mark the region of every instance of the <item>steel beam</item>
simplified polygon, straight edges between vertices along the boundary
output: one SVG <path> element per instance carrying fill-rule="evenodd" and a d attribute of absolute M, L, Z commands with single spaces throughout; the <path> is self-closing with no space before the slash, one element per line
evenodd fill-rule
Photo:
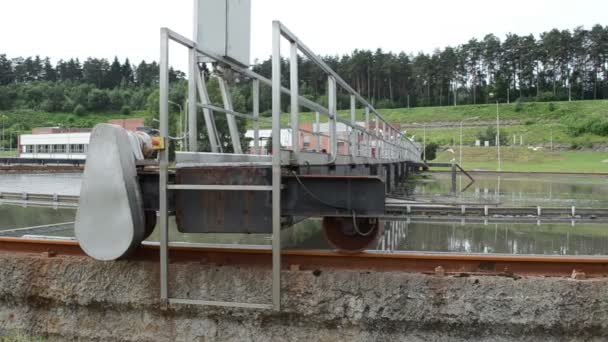
<path fill-rule="evenodd" d="M 222 151 L 221 144 L 218 139 L 219 135 L 218 135 L 212 111 L 208 108 L 203 107 L 203 115 L 206 127 L 211 150 L 213 152 L 218 152 Z M 204 105 L 206 104 L 210 104 L 210 102 L 203 70 L 200 70 L 200 72 L 197 72 L 197 83 L 200 102 Z M 197 149 L 191 150 L 189 151 L 197 151 Z"/>
<path fill-rule="evenodd" d="M 281 305 L 280 281 L 281 259 L 281 208 L 280 204 L 281 196 L 281 173 L 280 134 L 281 130 L 280 126 L 281 104 L 281 78 L 280 23 L 277 21 L 273 21 L 272 34 L 272 148 L 273 146 L 272 154 L 272 224 L 272 302 L 275 310 L 279 312 Z"/>
<path fill-rule="evenodd" d="M 234 115 L 230 114 L 227 112 L 226 117 L 234 153 L 242 154 L 242 150 L 240 140 L 237 123 Z M 228 87 L 227 83 L 224 78 L 218 77 L 219 84 L 222 97 L 224 105 L 224 108 L 228 111 L 234 111 L 232 100 Z"/>
<path fill-rule="evenodd" d="M 328 76 L 328 104 L 330 116 L 329 128 L 330 140 L 330 153 L 334 161 L 338 154 L 338 142 L 336 122 L 337 114 L 336 82 L 333 76 Z"/>
<path fill-rule="evenodd" d="M 358 131 L 351 129 L 350 132 L 350 150 L 351 156 L 355 157 L 359 155 L 358 148 Z M 353 94 L 350 97 L 350 115 L 351 123 L 353 127 L 357 126 L 356 119 L 356 98 Z"/>
<path fill-rule="evenodd" d="M 199 73 L 197 61 L 198 57 L 197 53 L 195 49 L 189 49 L 188 85 L 188 124 L 189 128 L 188 135 L 188 142 L 189 148 L 193 151 L 198 151 L 198 135 L 197 116 L 198 112 L 197 103 L 197 80 Z"/>
<path fill-rule="evenodd" d="M 299 95 L 298 62 L 298 55 L 297 57 L 298 48 L 297 44 L 292 42 L 290 46 L 290 58 L 289 62 L 290 66 L 290 80 L 291 102 L 290 104 L 291 114 L 290 118 L 292 139 L 291 138 L 292 149 L 295 155 L 297 156 L 300 150 L 300 146 L 299 139 L 300 135 L 299 126 Z"/>
<path fill-rule="evenodd" d="M 169 131 L 168 127 L 169 107 L 169 48 L 168 31 L 165 29 L 161 29 L 159 71 L 160 69 L 159 82 L 159 126 L 161 138 L 166 140 L 166 144 L 165 149 L 159 151 L 159 218 L 160 240 L 160 298 L 163 305 L 168 304 L 169 293 L 168 292 L 168 221 L 167 198 L 167 185 L 168 171 Z"/>
<path fill-rule="evenodd" d="M 261 154 L 261 151 L 259 137 L 259 120 L 258 122 L 259 116 L 259 79 L 253 79 L 252 84 L 253 113 L 254 123 L 253 122 L 254 136 L 254 150 L 256 154 Z"/>

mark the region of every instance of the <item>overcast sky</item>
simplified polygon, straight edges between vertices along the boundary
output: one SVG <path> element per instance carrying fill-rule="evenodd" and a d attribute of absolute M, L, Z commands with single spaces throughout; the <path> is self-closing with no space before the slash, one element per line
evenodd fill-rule
<path fill-rule="evenodd" d="M 251 60 L 269 57 L 271 49 L 271 21 L 276 19 L 280 20 L 315 52 L 322 55 L 347 53 L 355 49 L 381 49 L 396 52 L 431 52 L 435 49 L 461 44 L 473 37 L 481 38 L 488 33 L 495 33 L 501 40 L 508 31 L 519 34 L 538 33 L 552 28 L 569 29 L 582 25 L 588 28 L 597 23 L 608 25 L 608 0 L 512 0 L 508 1 L 460 0 L 424 0 L 420 1 L 388 0 L 252 0 L 252 43 Z M 36 55 L 49 56 L 55 61 L 61 58 L 78 57 L 82 60 L 89 56 L 112 58 L 117 55 L 121 60 L 128 56 L 134 64 L 142 60 L 159 60 L 159 27 L 166 26 L 188 37 L 192 37 L 193 0 L 3 0 L 0 16 L 0 54 L 5 53 L 11 57 Z M 172 53 L 172 64 L 185 71 L 185 52 L 181 54 Z"/>

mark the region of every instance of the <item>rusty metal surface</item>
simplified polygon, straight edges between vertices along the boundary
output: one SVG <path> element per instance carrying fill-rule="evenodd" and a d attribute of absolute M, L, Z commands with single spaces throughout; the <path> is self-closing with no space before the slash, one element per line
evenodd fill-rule
<path fill-rule="evenodd" d="M 223 233 L 269 233 L 272 227 L 271 220 L 271 191 L 222 191 L 180 190 L 174 192 L 176 213 L 176 217 L 179 231 L 187 233 L 206 233 L 210 232 Z M 219 185 L 271 185 L 271 169 L 267 167 L 230 167 L 225 166 L 221 167 L 203 167 L 179 168 L 176 172 L 176 184 Z"/>
<path fill-rule="evenodd" d="M 463 276 L 472 275 L 497 275 L 516 276 L 520 275 L 549 276 L 570 276 L 573 270 L 585 273 L 587 277 L 608 277 L 608 256 L 597 257 L 585 256 L 521 256 L 482 254 L 412 253 L 380 253 L 372 252 L 349 255 L 328 251 L 312 250 L 288 250 L 282 252 L 282 265 L 284 269 L 295 268 L 303 270 L 317 270 L 327 268 L 376 271 L 433 272 L 439 266 L 449 275 Z M 200 262 L 219 265 L 234 264 L 255 267 L 271 267 L 271 251 L 259 249 L 180 247 L 171 247 L 170 257 L 171 263 L 192 262 Z M 35 254 L 41 257 L 86 257 L 76 241 L 54 240 L 39 240 L 18 238 L 0 237 L 0 253 L 22 253 Z M 138 248 L 128 260 L 159 262 L 158 246 L 145 245 Z"/>
<path fill-rule="evenodd" d="M 285 188 L 282 194 L 281 203 L 281 210 L 283 215 L 318 217 L 333 216 L 343 216 L 352 217 L 353 212 L 357 215 L 374 215 L 379 216 L 385 214 L 385 185 L 379 177 L 373 176 L 333 176 L 323 175 L 297 176 L 293 175 L 283 177 Z"/>
<path fill-rule="evenodd" d="M 380 224 L 378 219 L 372 218 L 358 218 L 354 219 L 351 217 L 324 217 L 322 223 L 322 227 L 324 235 L 329 244 L 335 248 L 340 252 L 345 253 L 359 253 L 373 246 L 384 231 L 384 225 Z"/>

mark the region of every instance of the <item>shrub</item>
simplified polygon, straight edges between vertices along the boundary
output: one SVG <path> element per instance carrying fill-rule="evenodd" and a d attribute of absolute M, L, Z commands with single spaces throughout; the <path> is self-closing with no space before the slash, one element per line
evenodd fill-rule
<path fill-rule="evenodd" d="M 121 110 L 121 114 L 126 115 L 130 115 L 132 111 L 130 106 L 126 105 L 125 105 L 123 106 L 122 106 Z"/>
<path fill-rule="evenodd" d="M 482 131 L 478 133 L 476 138 L 480 140 L 483 144 L 484 141 L 489 141 L 489 142 L 491 146 L 495 146 L 496 144 L 496 127 L 493 125 L 489 125 L 485 131 Z M 500 144 L 503 145 L 507 145 L 509 138 L 509 137 L 506 133 L 506 132 L 501 129 L 500 132 Z"/>
<path fill-rule="evenodd" d="M 548 105 L 548 108 L 550 112 L 551 112 L 555 111 L 556 107 L 556 105 L 552 102 L 551 101 Z"/>
<path fill-rule="evenodd" d="M 433 142 L 426 144 L 425 149 L 426 160 L 433 160 L 435 159 L 437 154 L 437 150 L 439 146 L 437 143 Z"/>
<path fill-rule="evenodd" d="M 600 115 L 595 115 L 584 118 L 582 118 L 578 115 L 572 114 L 563 118 L 562 122 L 566 127 L 568 134 L 572 136 L 579 136 L 587 133 L 602 136 L 608 136 L 608 118 Z"/>
<path fill-rule="evenodd" d="M 88 109 L 92 110 L 103 111 L 109 107 L 109 98 L 107 92 L 103 90 L 99 89 L 94 89 L 88 94 L 87 101 Z"/>
<path fill-rule="evenodd" d="M 116 88 L 114 89 L 108 93 L 109 107 L 113 110 L 117 110 L 123 107 L 124 102 L 121 91 L 117 88 Z"/>
<path fill-rule="evenodd" d="M 86 112 L 85 107 L 79 104 L 74 107 L 73 113 L 76 115 L 80 116 L 85 114 Z"/>
<path fill-rule="evenodd" d="M 516 112 L 522 112 L 524 108 L 524 106 L 521 100 L 519 98 L 516 102 L 515 109 Z"/>
<path fill-rule="evenodd" d="M 545 102 L 549 101 L 553 101 L 558 100 L 554 94 L 550 91 L 546 92 L 542 92 L 537 98 L 537 101 Z"/>
<path fill-rule="evenodd" d="M 382 99 L 378 101 L 377 102 L 375 105 L 376 108 L 394 108 L 394 103 L 391 101 L 387 99 Z"/>

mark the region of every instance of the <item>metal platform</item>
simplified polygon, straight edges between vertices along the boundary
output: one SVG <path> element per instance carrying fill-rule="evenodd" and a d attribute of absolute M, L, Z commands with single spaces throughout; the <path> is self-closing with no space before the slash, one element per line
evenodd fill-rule
<path fill-rule="evenodd" d="M 167 146 L 159 154 L 158 194 L 142 185 L 144 198 L 158 198 L 160 233 L 160 269 L 161 300 L 166 304 L 193 304 L 280 309 L 280 233 L 282 227 L 290 225 L 295 216 L 337 216 L 382 215 L 384 211 L 384 195 L 413 169 L 413 164 L 420 163 L 421 149 L 384 119 L 380 113 L 282 24 L 275 20 L 273 27 L 272 79 L 268 79 L 232 60 L 204 49 L 196 43 L 166 28 L 161 29 L 160 88 L 160 134 Z M 170 298 L 169 289 L 169 258 L 168 215 L 174 212 L 182 232 L 233 232 L 272 233 L 272 304 L 258 303 L 229 303 L 203 299 Z M 188 49 L 189 59 L 188 77 L 187 140 L 188 152 L 176 152 L 174 170 L 169 168 L 169 41 L 176 42 Z M 310 59 L 328 76 L 328 107 L 323 106 L 299 95 L 298 53 Z M 244 154 L 237 131 L 236 118 L 254 121 L 254 151 L 259 151 L 259 121 L 272 122 L 272 155 Z M 236 75 L 244 82 L 252 82 L 253 113 L 238 113 L 233 106 L 228 81 L 223 77 L 226 73 Z M 201 56 L 214 63 L 223 105 L 212 104 L 207 91 L 206 75 L 199 61 Z M 300 132 L 312 134 L 318 146 L 322 137 L 329 139 L 330 145 L 326 153 L 303 151 L 300 142 Z M 233 154 L 223 152 L 229 148 L 220 142 L 215 122 L 217 113 L 226 114 Z M 260 86 L 271 86 L 273 116 L 269 119 L 259 116 Z M 284 38 L 290 46 L 289 89 L 281 85 L 281 43 Z M 317 113 L 313 133 L 300 129 L 299 118 L 301 106 Z M 197 111 L 202 109 L 210 152 L 199 152 Z M 338 86 L 350 96 L 350 116 L 342 119 L 337 112 Z M 290 97 L 289 127 L 281 127 L 281 97 L 283 93 Z M 292 134 L 288 148 L 280 146 L 281 128 L 288 128 Z M 330 128 L 328 134 L 320 133 L 319 125 L 321 116 L 326 118 Z M 346 137 L 340 137 L 336 129 L 338 122 L 347 126 Z M 365 116 L 364 125 L 357 124 L 357 110 Z M 348 146 L 348 154 L 340 153 L 338 143 Z M 156 177 L 152 174 L 145 182 L 154 186 Z M 154 209 L 155 205 L 148 200 L 145 205 Z"/>

